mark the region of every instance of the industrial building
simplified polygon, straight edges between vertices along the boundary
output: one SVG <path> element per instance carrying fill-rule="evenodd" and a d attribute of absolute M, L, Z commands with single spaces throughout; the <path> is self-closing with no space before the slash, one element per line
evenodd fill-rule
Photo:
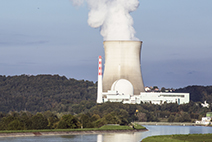
<path fill-rule="evenodd" d="M 110 91 L 104 92 L 102 94 L 102 102 L 119 102 L 131 104 L 149 103 L 154 104 L 158 104 L 158 105 L 166 103 L 176 103 L 180 105 L 180 104 L 184 104 L 189 103 L 190 99 L 190 94 L 188 93 L 181 93 L 157 92 L 141 92 L 140 95 L 133 95 L 122 93 L 121 94 L 117 91 L 113 90 L 108 90 Z"/>
<path fill-rule="evenodd" d="M 189 93 L 179 93 L 149 92 L 145 92 L 141 71 L 141 65 L 140 61 L 141 57 L 141 49 L 142 41 L 104 41 L 105 56 L 104 73 L 102 77 L 102 58 L 103 57 L 99 56 L 98 77 L 97 103 L 112 102 L 119 102 L 132 104 L 149 103 L 155 104 L 172 103 L 176 103 L 180 104 L 189 103 L 190 97 Z"/>
<path fill-rule="evenodd" d="M 188 93 L 177 93 L 161 92 L 141 92 L 140 94 L 140 98 L 141 102 L 146 103 L 158 104 L 169 103 L 176 103 L 180 105 L 180 104 L 184 104 L 189 103 L 190 98 L 190 94 Z"/>

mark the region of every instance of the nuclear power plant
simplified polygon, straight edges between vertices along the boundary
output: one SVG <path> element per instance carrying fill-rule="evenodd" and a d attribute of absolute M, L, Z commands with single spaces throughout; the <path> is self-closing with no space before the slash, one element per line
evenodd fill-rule
<path fill-rule="evenodd" d="M 117 85 L 120 79 L 124 79 L 128 81 L 132 84 L 133 88 L 133 94 L 138 95 L 141 93 L 139 92 L 144 92 L 144 86 L 141 71 L 141 65 L 140 61 L 141 57 L 141 48 L 142 42 L 140 41 L 106 41 L 104 42 L 105 56 L 105 64 L 104 68 L 103 85 L 103 91 L 105 92 L 109 90 L 110 90 L 112 85 Z M 125 83 L 123 85 L 127 82 L 123 81 L 121 82 Z M 125 93 L 123 92 L 118 92 L 121 93 Z"/>
<path fill-rule="evenodd" d="M 154 93 L 145 92 L 141 69 L 141 53 L 142 41 L 139 41 L 135 36 L 135 30 L 133 26 L 133 19 L 130 13 L 136 10 L 139 6 L 139 0 L 131 0 L 130 2 L 127 0 L 100 0 L 94 4 L 94 1 L 87 1 L 89 9 L 88 19 L 88 23 L 91 27 L 96 28 L 100 27 L 100 33 L 103 37 L 104 42 L 103 42 L 105 54 L 105 63 L 103 64 L 102 56 L 99 56 L 98 65 L 98 78 L 97 99 L 97 103 L 112 102 L 118 102 L 134 104 L 140 104 L 140 102 L 161 104 L 166 102 L 169 103 L 176 103 L 181 104 L 189 102 L 189 93 L 165 93 L 165 94 L 161 92 L 152 94 Z"/>
<path fill-rule="evenodd" d="M 105 60 L 104 69 L 104 73 L 102 76 L 102 58 L 103 57 L 99 56 L 98 72 L 98 82 L 97 99 L 97 103 L 112 102 L 119 102 L 133 104 L 140 104 L 141 102 L 158 104 L 167 103 L 176 103 L 180 104 L 189 103 L 189 93 L 165 93 L 159 92 L 155 93 L 145 92 L 143 80 L 141 70 L 141 53 L 142 41 L 134 41 L 128 40 L 130 41 L 116 40 L 118 41 L 113 41 L 104 41 Z"/>
<path fill-rule="evenodd" d="M 133 19 L 130 13 L 136 10 L 139 6 L 139 0 L 132 0 L 129 2 L 126 0 L 121 1 L 117 0 L 104 0 L 100 1 L 94 5 L 92 1 L 87 1 L 89 6 L 90 10 L 88 17 L 88 23 L 91 27 L 96 28 L 100 27 L 100 32 L 104 40 L 103 44 L 105 53 L 104 59 L 105 63 L 102 63 L 102 56 L 99 56 L 98 65 L 98 82 L 97 99 L 97 103 L 112 102 L 119 102 L 133 104 L 140 104 L 140 102 L 161 104 L 166 102 L 169 103 L 176 103 L 181 104 L 189 102 L 189 94 L 187 93 L 153 93 L 145 92 L 142 74 L 141 69 L 141 52 L 142 42 L 138 40 L 135 36 L 135 30 L 133 27 Z"/>

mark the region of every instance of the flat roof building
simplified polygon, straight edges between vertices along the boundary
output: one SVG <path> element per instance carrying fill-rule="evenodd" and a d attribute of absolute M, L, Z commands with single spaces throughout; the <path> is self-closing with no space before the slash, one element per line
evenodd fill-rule
<path fill-rule="evenodd" d="M 190 94 L 188 93 L 179 93 L 161 92 L 141 92 L 140 95 L 137 95 L 129 94 L 121 92 L 121 93 L 117 90 L 108 90 L 108 92 L 104 92 L 102 93 L 103 97 L 103 102 L 119 102 L 131 104 L 138 104 L 145 103 L 158 104 L 158 105 L 166 103 L 176 103 L 179 105 L 189 103 L 190 99 Z"/>
<path fill-rule="evenodd" d="M 190 97 L 189 93 L 172 93 L 166 92 L 168 93 L 164 92 L 141 92 L 140 95 L 140 100 L 144 103 L 160 104 L 167 103 L 176 103 L 180 105 L 181 104 L 189 103 L 190 99 Z"/>

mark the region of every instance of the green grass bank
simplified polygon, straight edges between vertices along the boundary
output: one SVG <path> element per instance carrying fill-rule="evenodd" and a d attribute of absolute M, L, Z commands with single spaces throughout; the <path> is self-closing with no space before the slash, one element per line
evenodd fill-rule
<path fill-rule="evenodd" d="M 170 135 L 154 136 L 148 137 L 142 140 L 142 142 L 212 142 L 212 134 L 190 134 L 186 135 Z"/>
<path fill-rule="evenodd" d="M 0 131 L 0 137 L 20 136 L 26 136 L 43 135 L 52 135 L 59 134 L 57 135 L 70 134 L 80 134 L 99 133 L 116 132 L 128 132 L 135 131 L 146 130 L 146 128 L 137 124 L 133 124 L 134 127 L 129 126 L 111 125 L 105 125 L 99 128 L 93 128 L 75 129 L 51 129 L 33 130 L 8 130 Z"/>

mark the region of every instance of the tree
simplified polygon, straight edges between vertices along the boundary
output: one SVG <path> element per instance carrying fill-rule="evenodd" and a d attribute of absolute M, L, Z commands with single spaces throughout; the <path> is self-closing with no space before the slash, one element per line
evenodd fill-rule
<path fill-rule="evenodd" d="M 80 122 L 81 122 L 83 128 L 93 128 L 94 126 L 92 123 L 91 119 L 89 114 L 82 114 L 80 118 Z M 94 119 L 94 118 L 93 117 L 93 119 Z"/>
<path fill-rule="evenodd" d="M 59 122 L 58 127 L 56 128 L 63 129 L 69 129 L 67 128 L 71 129 L 80 128 L 81 125 L 77 118 L 70 114 L 66 114 L 68 115 L 63 115 L 60 121 Z"/>
<path fill-rule="evenodd" d="M 117 115 L 121 121 L 120 124 L 121 125 L 128 125 L 130 123 L 128 119 L 129 117 L 129 115 L 127 111 L 123 109 L 120 109 L 117 113 Z"/>
<path fill-rule="evenodd" d="M 7 130 L 8 128 L 8 124 L 16 119 L 16 118 L 10 115 L 5 116 L 7 117 L 3 117 L 0 123 L 0 130 Z"/>
<path fill-rule="evenodd" d="M 46 129 L 48 124 L 48 120 L 42 115 L 44 114 L 38 113 L 31 118 L 32 124 L 32 129 Z"/>
<path fill-rule="evenodd" d="M 106 121 L 107 124 L 120 124 L 121 122 L 121 121 L 118 116 L 113 113 L 110 113 L 104 116 L 104 117 Z"/>
<path fill-rule="evenodd" d="M 182 119 L 182 121 L 185 122 L 191 122 L 191 118 L 189 114 L 187 112 L 183 112 L 181 113 L 183 121 Z"/>
<path fill-rule="evenodd" d="M 64 120 L 60 120 L 57 126 L 57 129 L 67 129 L 68 128 L 67 124 Z"/>
<path fill-rule="evenodd" d="M 21 112 L 20 118 L 20 122 L 23 123 L 24 127 L 23 125 L 24 129 L 24 130 L 28 130 L 32 129 L 32 120 L 31 119 L 33 115 L 31 113 L 27 112 Z"/>
<path fill-rule="evenodd" d="M 146 122 L 147 120 L 146 114 L 141 112 L 140 111 L 137 115 L 139 123 L 140 122 Z"/>
<path fill-rule="evenodd" d="M 96 121 L 101 118 L 98 114 L 93 114 L 91 118 L 92 123 L 93 122 Z"/>
<path fill-rule="evenodd" d="M 58 117 L 56 116 L 58 115 L 56 115 L 52 112 L 48 110 L 49 111 L 45 111 L 43 114 L 44 116 L 48 121 L 48 128 L 53 129 L 51 128 L 55 128 L 55 123 L 59 121 Z"/>
<path fill-rule="evenodd" d="M 7 130 L 24 130 L 24 124 L 19 121 L 21 120 L 16 119 L 14 120 L 8 124 Z"/>
<path fill-rule="evenodd" d="M 174 115 L 170 115 L 168 119 L 168 122 L 174 122 L 175 116 Z"/>
<path fill-rule="evenodd" d="M 166 88 L 165 90 L 165 87 L 162 87 L 161 90 L 161 92 L 165 92 Z"/>
<path fill-rule="evenodd" d="M 95 127 L 99 128 L 100 127 L 108 123 L 106 122 L 105 118 L 100 118 L 102 119 L 97 119 L 99 120 L 95 121 Z"/>

